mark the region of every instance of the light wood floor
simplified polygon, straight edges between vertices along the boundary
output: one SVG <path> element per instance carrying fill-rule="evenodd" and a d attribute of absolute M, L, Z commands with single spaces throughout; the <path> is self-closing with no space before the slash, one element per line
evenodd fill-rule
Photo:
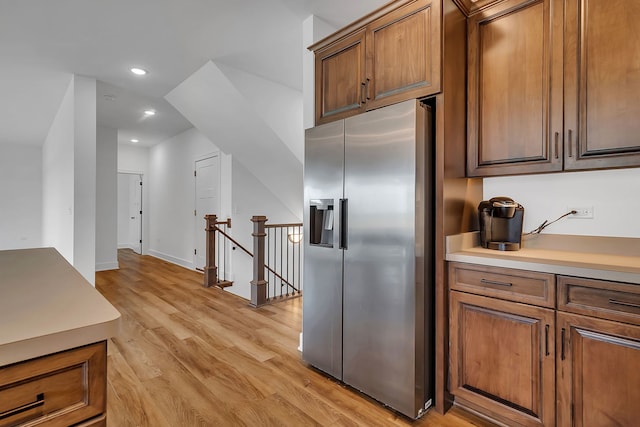
<path fill-rule="evenodd" d="M 466 427 L 485 424 L 455 409 L 442 416 L 432 411 L 414 423 L 304 364 L 297 349 L 301 321 L 302 299 L 296 299 L 257 309 L 248 306 L 247 301 L 217 288 L 204 288 L 202 274 L 147 256 L 139 256 L 128 250 L 120 250 L 119 255 L 120 269 L 96 273 L 96 287 L 122 314 L 121 333 L 108 343 L 108 427 L 147 426 L 157 427 L 222 426 L 408 426 Z"/>

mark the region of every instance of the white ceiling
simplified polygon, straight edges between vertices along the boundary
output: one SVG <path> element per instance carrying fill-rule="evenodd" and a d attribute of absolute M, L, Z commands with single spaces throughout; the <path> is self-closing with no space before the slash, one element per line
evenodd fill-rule
<path fill-rule="evenodd" d="M 73 74 L 95 77 L 98 81 L 97 108 L 99 125 L 118 129 L 119 142 L 124 143 L 135 137 L 141 140 L 140 145 L 151 146 L 192 127 L 163 97 L 211 59 L 301 91 L 302 81 L 302 21 L 313 14 L 339 28 L 385 4 L 387 0 L 57 0 L 0 0 L 0 143 L 42 144 Z M 128 71 L 134 65 L 150 70 L 146 77 L 138 77 Z M 144 119 L 143 110 L 154 108 L 158 114 Z"/>

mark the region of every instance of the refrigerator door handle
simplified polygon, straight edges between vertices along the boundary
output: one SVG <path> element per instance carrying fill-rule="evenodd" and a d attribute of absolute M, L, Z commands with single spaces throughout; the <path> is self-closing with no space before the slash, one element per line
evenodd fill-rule
<path fill-rule="evenodd" d="M 348 199 L 340 199 L 340 234 L 339 249 L 348 249 Z"/>

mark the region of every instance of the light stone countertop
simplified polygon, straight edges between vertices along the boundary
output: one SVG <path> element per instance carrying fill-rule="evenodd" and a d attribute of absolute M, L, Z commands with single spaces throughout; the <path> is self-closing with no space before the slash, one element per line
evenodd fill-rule
<path fill-rule="evenodd" d="M 453 261 L 566 275 L 640 284 L 640 239 L 632 238 L 540 234 L 524 237 L 522 248 L 518 251 L 501 251 L 481 248 L 478 231 L 446 237 L 446 261 Z"/>
<path fill-rule="evenodd" d="M 9 364 L 105 340 L 118 334 L 120 324 L 120 313 L 53 248 L 36 248 L 30 249 L 0 251 L 0 367 Z"/>

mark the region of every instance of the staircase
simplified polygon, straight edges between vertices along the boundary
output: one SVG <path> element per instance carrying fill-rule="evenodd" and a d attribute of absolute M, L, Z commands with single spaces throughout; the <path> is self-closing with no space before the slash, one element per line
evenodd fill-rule
<path fill-rule="evenodd" d="M 247 249 L 228 234 L 228 230 L 231 226 L 231 218 L 220 222 L 216 215 L 205 215 L 207 236 L 204 287 L 217 286 L 221 288 L 232 286 L 233 282 L 227 279 L 227 262 L 229 242 L 249 256 L 253 258 L 253 277 L 251 281 L 251 297 L 250 306 L 259 307 L 267 304 L 301 296 L 302 292 L 302 223 L 278 224 L 267 224 L 267 216 L 254 216 L 250 219 L 253 223 L 253 253 Z"/>

